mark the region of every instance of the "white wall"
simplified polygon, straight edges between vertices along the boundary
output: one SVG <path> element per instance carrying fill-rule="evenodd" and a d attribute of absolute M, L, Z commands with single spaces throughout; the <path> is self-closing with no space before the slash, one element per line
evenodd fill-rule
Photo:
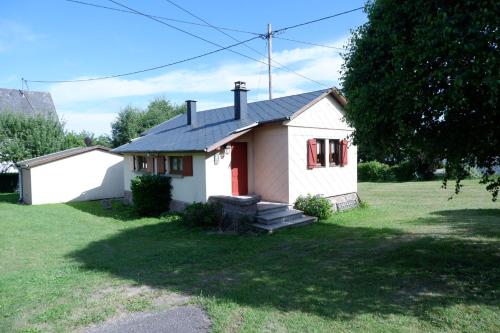
<path fill-rule="evenodd" d="M 198 202 L 206 202 L 205 170 L 206 154 L 202 153 L 192 154 L 178 154 L 163 154 L 160 156 L 193 156 L 193 176 L 184 177 L 176 175 L 172 175 L 172 184 L 173 188 L 172 193 L 172 199 L 187 203 Z M 123 180 L 124 188 L 126 191 L 130 191 L 130 183 L 133 178 L 144 173 L 140 172 L 134 172 L 133 167 L 133 155 L 126 155 L 125 158 Z"/>
<path fill-rule="evenodd" d="M 345 139 L 347 135 L 352 133 L 352 129 L 343 120 L 342 107 L 330 96 L 323 99 L 286 124 L 288 128 L 289 174 L 289 187 L 288 202 L 293 203 L 299 195 L 312 194 L 321 194 L 325 196 L 334 196 L 348 193 L 357 192 L 357 148 L 349 143 L 348 151 L 348 164 L 343 167 L 330 167 L 327 159 L 325 167 L 312 169 L 307 169 L 307 140 L 312 138 L 321 139 Z M 326 143 L 326 154 L 329 154 L 329 147 Z"/>
<path fill-rule="evenodd" d="M 218 164 L 215 164 L 215 159 L 214 155 L 219 154 L 218 152 L 214 152 L 207 154 L 206 161 L 206 171 L 207 175 L 206 184 L 206 198 L 216 195 L 232 195 L 232 184 L 231 161 L 231 153 L 224 155 L 224 158 L 219 158 Z M 253 134 L 249 133 L 234 140 L 234 142 L 247 142 L 248 181 L 248 188 L 249 194 L 255 193 L 254 180 L 254 153 Z"/>
<path fill-rule="evenodd" d="M 31 176 L 31 203 L 36 204 L 57 203 L 61 202 L 94 200 L 106 198 L 114 198 L 123 196 L 123 157 L 118 155 L 96 150 L 88 152 L 66 158 L 42 165 L 31 168 L 29 173 L 23 170 L 27 177 Z M 28 199 L 28 193 L 26 193 L 26 199 Z"/>
<path fill-rule="evenodd" d="M 266 125 L 258 128 L 254 130 L 254 168 L 255 190 L 257 194 L 261 195 L 263 200 L 267 201 L 284 202 L 288 202 L 289 193 L 288 178 L 288 158 L 289 154 L 288 147 L 288 127 L 281 125 Z"/>

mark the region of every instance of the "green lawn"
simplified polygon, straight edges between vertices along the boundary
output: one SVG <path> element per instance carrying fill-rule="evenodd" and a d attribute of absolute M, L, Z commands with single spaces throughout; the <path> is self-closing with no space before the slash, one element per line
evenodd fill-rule
<path fill-rule="evenodd" d="M 118 203 L 110 210 L 102 209 L 100 203 L 82 203 L 66 205 L 22 206 L 14 204 L 16 195 L 0 193 L 0 332 L 72 331 L 129 312 L 163 308 L 188 301 L 200 304 L 208 311 L 215 331 L 237 332 L 500 332 L 500 203 L 493 203 L 489 194 L 474 181 L 466 181 L 463 193 L 449 201 L 450 190 L 441 190 L 439 182 L 392 183 L 384 184 L 363 183 L 359 185 L 360 196 L 368 203 L 369 207 L 335 215 L 328 221 L 264 236 L 243 236 L 221 235 L 183 228 L 175 217 L 139 219 Z"/>

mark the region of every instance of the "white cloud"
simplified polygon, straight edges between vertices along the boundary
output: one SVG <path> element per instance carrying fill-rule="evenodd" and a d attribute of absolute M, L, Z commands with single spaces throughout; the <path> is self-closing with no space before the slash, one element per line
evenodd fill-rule
<path fill-rule="evenodd" d="M 161 94 L 170 96 L 189 95 L 189 98 L 197 99 L 199 103 L 198 109 L 202 110 L 231 104 L 232 98 L 228 91 L 233 85 L 233 81 L 242 80 L 247 82 L 247 87 L 252 91 L 249 96 L 250 101 L 267 99 L 267 74 L 265 65 L 255 62 L 246 61 L 237 63 L 225 63 L 210 67 L 201 66 L 191 69 L 174 69 L 163 74 L 142 79 L 116 78 L 106 80 L 75 83 L 65 83 L 53 84 L 49 89 L 57 105 L 66 111 L 58 112 L 65 116 L 69 128 L 78 130 L 83 129 L 91 130 L 97 133 L 110 132 L 109 124 L 117 114 L 110 113 L 109 103 L 113 99 L 115 105 L 111 110 L 119 110 L 120 106 L 115 107 L 118 100 L 128 99 Z M 277 62 L 290 68 L 294 71 L 329 86 L 338 85 L 339 72 L 343 61 L 337 50 L 314 46 L 274 52 L 273 57 Z M 273 97 L 279 97 L 323 88 L 321 86 L 286 70 L 273 69 Z M 341 45 L 345 43 L 346 37 L 328 44 Z M 87 109 L 81 104 L 93 104 Z M 127 102 L 120 107 L 125 106 Z"/>

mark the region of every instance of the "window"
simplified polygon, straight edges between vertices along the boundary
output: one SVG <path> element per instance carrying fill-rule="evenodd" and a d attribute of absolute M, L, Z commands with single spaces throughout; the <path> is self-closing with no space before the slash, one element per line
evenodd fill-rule
<path fill-rule="evenodd" d="M 325 160 L 325 140 L 323 139 L 316 139 L 317 155 L 317 166 L 322 166 L 324 167 L 326 165 Z"/>
<path fill-rule="evenodd" d="M 173 156 L 169 157 L 169 172 L 170 174 L 174 174 L 183 175 L 183 157 L 177 156 Z"/>
<path fill-rule="evenodd" d="M 340 164 L 340 156 L 341 152 L 340 145 L 340 141 L 338 140 L 329 140 L 329 162 L 330 166 L 339 166 Z"/>
<path fill-rule="evenodd" d="M 134 156 L 134 170 L 137 171 L 146 171 L 148 167 L 147 163 L 147 159 L 143 156 Z"/>

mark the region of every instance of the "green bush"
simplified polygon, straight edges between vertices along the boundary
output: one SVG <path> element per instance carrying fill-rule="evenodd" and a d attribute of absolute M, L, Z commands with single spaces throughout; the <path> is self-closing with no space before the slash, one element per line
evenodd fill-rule
<path fill-rule="evenodd" d="M 369 161 L 371 162 L 358 163 L 358 181 L 367 181 L 376 182 L 392 180 L 393 176 L 390 169 L 389 165 L 375 161 Z"/>
<path fill-rule="evenodd" d="M 162 213 L 169 210 L 171 199 L 171 192 L 172 188 L 171 183 L 171 179 L 168 177 L 157 175 L 141 175 L 131 180 L 131 190 L 132 190 L 134 206 L 137 212 L 142 216 L 158 216 Z"/>
<path fill-rule="evenodd" d="M 307 215 L 316 217 L 321 220 L 327 219 L 332 213 L 332 206 L 331 202 L 327 199 L 323 197 L 319 196 L 313 196 L 309 194 L 306 196 L 299 196 L 295 202 L 294 208 L 303 211 Z"/>
<path fill-rule="evenodd" d="M 393 178 L 397 181 L 407 181 L 414 180 L 415 178 L 415 165 L 410 161 L 404 161 L 400 163 L 393 166 L 391 166 L 389 171 L 392 175 Z"/>
<path fill-rule="evenodd" d="M 221 218 L 221 213 L 222 209 L 220 203 L 210 203 L 194 202 L 186 207 L 183 213 L 183 222 L 187 225 L 193 227 L 193 226 L 206 227 L 215 227 L 220 226 Z"/>
<path fill-rule="evenodd" d="M 17 189 L 19 176 L 17 173 L 0 173 L 0 193 L 5 192 L 5 193 L 9 192 L 13 192 Z"/>

